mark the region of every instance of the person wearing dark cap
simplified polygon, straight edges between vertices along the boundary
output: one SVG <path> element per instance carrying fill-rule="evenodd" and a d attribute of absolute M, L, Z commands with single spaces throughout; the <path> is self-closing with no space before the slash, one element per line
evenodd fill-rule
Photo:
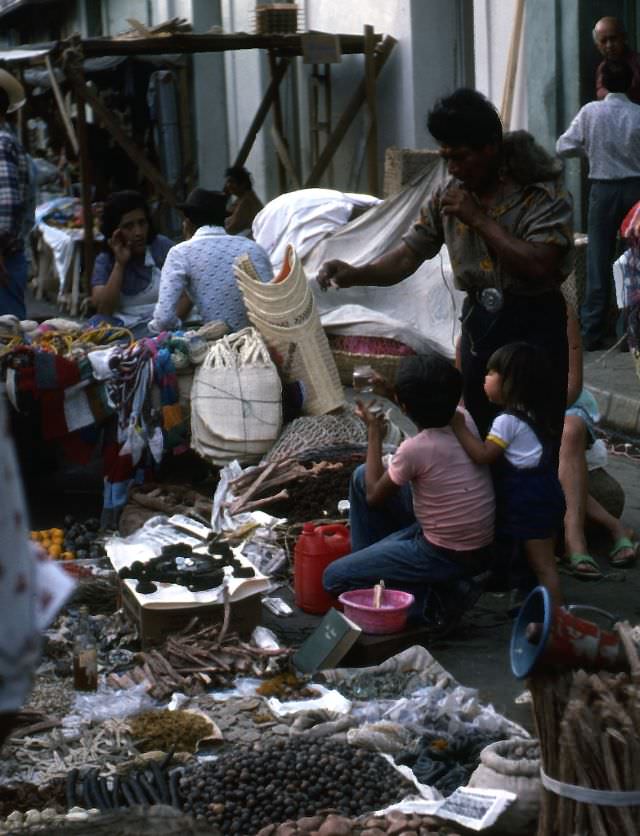
<path fill-rule="evenodd" d="M 225 229 L 230 234 L 250 235 L 253 219 L 264 206 L 253 189 L 251 176 L 247 169 L 242 166 L 232 166 L 226 170 L 226 179 L 224 185 L 224 192 L 228 195 L 234 196 L 235 200 L 228 211 L 228 215 L 225 221 Z"/>
<path fill-rule="evenodd" d="M 266 253 L 260 246 L 246 238 L 226 234 L 224 227 L 227 197 L 224 193 L 196 188 L 179 207 L 184 214 L 183 229 L 185 240 L 171 249 L 162 270 L 159 296 L 150 325 L 150 331 L 174 330 L 182 325 L 176 309 L 182 293 L 186 292 L 196 306 L 204 322 L 219 320 L 225 321 L 232 332 L 249 325 L 242 297 L 233 273 L 233 264 L 238 255 L 248 255 L 262 281 L 270 281 L 273 276 L 271 264 Z"/>

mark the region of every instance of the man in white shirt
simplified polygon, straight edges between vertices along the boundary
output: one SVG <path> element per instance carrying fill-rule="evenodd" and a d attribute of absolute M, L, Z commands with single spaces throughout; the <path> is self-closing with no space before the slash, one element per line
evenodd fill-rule
<path fill-rule="evenodd" d="M 584 156 L 588 157 L 590 188 L 588 215 L 587 286 L 585 299 L 580 311 L 583 342 L 587 351 L 601 349 L 606 333 L 606 319 L 612 291 L 612 269 L 617 231 L 626 213 L 640 198 L 640 106 L 632 103 L 626 94 L 632 84 L 632 70 L 626 62 L 605 61 L 602 67 L 603 84 L 609 92 L 602 101 L 590 102 L 580 110 L 565 133 L 560 136 L 556 145 L 556 152 L 562 156 Z"/>
<path fill-rule="evenodd" d="M 149 329 L 153 332 L 178 329 L 182 325 L 176 314 L 177 303 L 183 291 L 191 298 L 204 322 L 224 320 L 233 333 L 249 324 L 244 303 L 233 273 L 233 263 L 238 256 L 245 254 L 249 256 L 262 281 L 270 281 L 273 276 L 271 264 L 265 251 L 254 242 L 246 238 L 227 234 L 224 228 L 227 198 L 225 193 L 196 188 L 189 195 L 186 202 L 178 206 L 184 214 L 183 229 L 185 240 L 170 249 L 162 269 L 159 294 Z"/>

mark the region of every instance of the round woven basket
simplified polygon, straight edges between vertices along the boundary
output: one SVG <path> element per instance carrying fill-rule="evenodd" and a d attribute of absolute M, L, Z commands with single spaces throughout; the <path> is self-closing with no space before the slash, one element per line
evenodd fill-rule
<path fill-rule="evenodd" d="M 351 386 L 354 367 L 362 365 L 369 365 L 393 385 L 399 365 L 404 356 L 387 355 L 354 353 L 332 348 L 332 353 L 336 362 L 341 382 L 344 386 Z"/>

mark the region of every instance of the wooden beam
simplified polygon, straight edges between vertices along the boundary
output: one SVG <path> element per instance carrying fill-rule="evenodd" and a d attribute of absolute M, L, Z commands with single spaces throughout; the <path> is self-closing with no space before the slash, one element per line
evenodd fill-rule
<path fill-rule="evenodd" d="M 375 42 L 374 37 L 374 28 L 370 25 L 365 25 L 364 29 L 365 49 L 365 90 L 368 120 L 367 143 L 366 147 L 367 153 L 368 187 L 370 195 L 378 195 L 379 190 L 378 175 L 378 152 L 377 133 L 378 129 L 376 93 L 376 75 L 374 59 Z"/>
<path fill-rule="evenodd" d="M 278 155 L 278 175 L 280 194 L 287 191 L 286 173 L 287 169 L 283 163 L 282 154 L 279 152 L 283 149 L 288 159 L 288 152 L 284 132 L 282 110 L 279 89 L 279 83 L 274 88 L 274 94 L 272 103 L 273 119 L 273 126 L 281 146 L 279 151 L 277 145 Z M 272 81 L 278 77 L 278 61 L 276 56 L 271 49 L 268 54 L 269 60 L 270 73 Z"/>
<path fill-rule="evenodd" d="M 217 34 L 192 34 L 178 33 L 164 37 L 136 38 L 118 40 L 107 38 L 91 38 L 82 40 L 81 45 L 85 57 L 146 55 L 155 54 L 189 54 L 256 49 L 276 50 L 277 55 L 303 55 L 303 39 L 300 33 L 283 34 L 253 35 L 245 33 Z M 364 50 L 364 41 L 362 35 L 352 35 L 338 34 L 342 54 L 362 54 Z M 383 40 L 380 35 L 375 35 L 377 41 Z"/>
<path fill-rule="evenodd" d="M 65 106 L 61 91 L 52 66 L 50 56 L 47 54 L 44 59 L 57 106 L 64 126 L 74 153 L 77 157 L 79 153 L 79 146 L 77 137 L 71 120 Z"/>
<path fill-rule="evenodd" d="M 299 178 L 294 165 L 290 157 L 287 145 L 273 124 L 270 131 L 278 156 L 280 162 L 292 182 L 292 185 L 297 189 L 301 188 L 300 178 Z"/>
<path fill-rule="evenodd" d="M 347 104 L 332 133 L 328 140 L 326 145 L 312 169 L 305 183 L 305 188 L 315 185 L 324 173 L 346 133 L 366 98 L 366 86 L 364 78 Z M 382 42 L 376 49 L 374 56 L 374 63 L 375 77 L 377 78 L 397 42 L 392 36 L 387 35 Z"/>
<path fill-rule="evenodd" d="M 288 58 L 281 60 L 278 64 L 276 75 L 272 79 L 262 101 L 259 106 L 242 145 L 236 156 L 234 163 L 235 166 L 243 166 L 253 146 L 257 135 L 265 120 L 278 89 L 279 85 L 283 79 L 290 62 Z"/>
<path fill-rule="evenodd" d="M 168 204 L 174 208 L 177 204 L 176 196 L 160 172 L 147 158 L 134 142 L 129 138 L 120 125 L 95 92 L 82 81 L 75 70 L 70 73 L 72 83 L 79 99 L 90 106 L 97 118 L 138 168 L 141 174 L 149 180 Z"/>

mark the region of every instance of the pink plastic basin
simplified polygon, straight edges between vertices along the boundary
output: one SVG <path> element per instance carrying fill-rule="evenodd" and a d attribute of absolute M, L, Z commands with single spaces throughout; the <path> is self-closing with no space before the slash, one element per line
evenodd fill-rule
<path fill-rule="evenodd" d="M 382 602 L 380 608 L 373 608 L 373 599 L 374 589 L 368 588 L 343 593 L 338 597 L 344 608 L 344 614 L 362 628 L 363 632 L 371 634 L 388 634 L 402 631 L 406 624 L 408 610 L 414 601 L 414 595 L 400 590 L 384 589 L 382 597 Z"/>

